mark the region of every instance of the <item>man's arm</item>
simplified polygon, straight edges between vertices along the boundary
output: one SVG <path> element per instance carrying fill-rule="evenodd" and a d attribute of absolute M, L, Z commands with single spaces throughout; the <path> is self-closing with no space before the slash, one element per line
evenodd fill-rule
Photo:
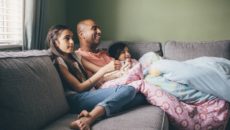
<path fill-rule="evenodd" d="M 83 58 L 82 57 L 81 61 L 86 70 L 87 70 L 93 73 L 96 73 L 101 67 L 98 66 L 94 64 Z"/>

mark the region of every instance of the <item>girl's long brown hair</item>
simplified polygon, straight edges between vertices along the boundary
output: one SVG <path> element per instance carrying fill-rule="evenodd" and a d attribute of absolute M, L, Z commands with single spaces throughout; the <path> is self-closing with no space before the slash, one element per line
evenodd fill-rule
<path fill-rule="evenodd" d="M 65 30 L 71 30 L 70 28 L 64 25 L 53 25 L 49 30 L 46 39 L 47 45 L 48 43 L 49 51 L 51 52 L 52 56 L 52 60 L 54 60 L 58 57 L 61 57 L 65 62 L 70 70 L 70 71 L 78 80 L 82 82 L 88 78 L 87 74 L 82 65 L 80 62 L 79 58 L 73 53 L 69 54 L 68 58 L 65 57 L 61 54 L 62 52 L 56 45 L 57 40 L 61 33 Z M 76 68 L 73 64 L 73 60 L 77 62 L 78 65 L 80 70 L 76 69 Z"/>

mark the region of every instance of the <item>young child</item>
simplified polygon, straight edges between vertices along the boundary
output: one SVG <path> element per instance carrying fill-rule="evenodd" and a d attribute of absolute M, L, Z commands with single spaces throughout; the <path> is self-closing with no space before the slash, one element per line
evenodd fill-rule
<path fill-rule="evenodd" d="M 121 42 L 117 42 L 113 44 L 109 47 L 108 51 L 109 55 L 115 59 L 115 60 L 119 60 L 120 61 L 122 65 L 122 69 L 120 70 L 124 71 L 127 71 L 133 66 L 138 63 L 135 59 L 131 59 L 131 54 L 130 54 L 128 46 L 125 43 Z"/>
<path fill-rule="evenodd" d="M 152 56 L 154 55 L 150 52 L 142 57 L 140 62 L 139 63 L 136 59 L 132 59 L 132 57 L 129 51 L 129 49 L 127 45 L 125 43 L 121 42 L 117 42 L 113 44 L 108 48 L 109 57 L 110 56 L 116 60 L 119 60 L 121 62 L 122 66 L 120 70 L 107 75 L 106 76 L 105 81 L 106 81 L 117 78 L 121 77 L 128 74 L 130 70 L 131 71 L 134 71 L 130 69 L 133 68 L 131 67 L 137 66 L 136 69 L 142 69 L 142 71 L 144 70 L 143 65 L 147 62 L 146 61 L 144 62 L 142 61 L 143 59 L 146 60 L 146 55 L 150 60 L 150 57 L 155 57 L 157 56 Z M 157 70 L 152 68 L 150 69 L 149 70 L 149 74 L 156 76 L 160 75 L 160 72 Z M 134 73 L 142 77 L 143 73 L 144 72 L 139 72 L 138 73 Z M 144 66 L 146 68 L 147 65 Z M 154 54 L 156 55 L 155 52 Z M 150 54 L 152 55 L 149 55 Z M 156 59 L 155 60 L 156 62 Z"/>
<path fill-rule="evenodd" d="M 102 79 L 106 82 L 105 83 L 101 86 L 104 87 L 114 84 L 127 84 L 130 82 L 137 80 L 143 79 L 143 74 L 142 70 L 141 65 L 137 60 L 131 58 L 131 54 L 130 54 L 128 46 L 125 43 L 121 42 L 116 42 L 109 47 L 108 50 L 109 55 L 116 60 L 118 60 L 120 61 L 122 65 L 121 69 L 105 75 Z M 105 81 L 109 81 L 107 82 Z"/>
<path fill-rule="evenodd" d="M 153 76 L 158 76 L 160 75 L 160 71 L 154 68 L 149 68 L 149 67 L 152 63 L 162 59 L 160 56 L 153 52 L 149 52 L 145 54 L 141 57 L 139 61 L 135 60 L 137 59 L 132 59 L 131 54 L 130 54 L 128 46 L 125 43 L 121 42 L 116 42 L 109 47 L 108 52 L 110 56 L 117 60 L 121 61 L 122 65 L 123 65 L 121 71 L 122 69 L 125 70 L 127 74 L 127 71 L 130 69 L 135 65 L 140 62 L 141 63 L 144 75 L 147 73 Z M 148 72 L 145 72 L 145 70 L 148 70 Z"/>
<path fill-rule="evenodd" d="M 110 46 L 109 45 L 108 52 L 109 56 L 110 56 L 116 60 L 118 60 L 120 61 L 122 66 L 121 69 L 107 74 L 103 77 L 104 82 L 111 80 L 116 79 L 128 74 L 129 70 L 135 65 L 139 62 L 134 59 L 131 59 L 131 55 L 130 55 L 128 46 L 125 43 L 121 42 L 117 42 L 115 43 Z"/>
<path fill-rule="evenodd" d="M 130 55 L 128 46 L 124 43 L 122 42 L 117 42 L 113 44 L 108 48 L 108 52 L 110 56 L 117 60 L 124 61 L 127 59 L 131 59 L 131 55 Z"/>

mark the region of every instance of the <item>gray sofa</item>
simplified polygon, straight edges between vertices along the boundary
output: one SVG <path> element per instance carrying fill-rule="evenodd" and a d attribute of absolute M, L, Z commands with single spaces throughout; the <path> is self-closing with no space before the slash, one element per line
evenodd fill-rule
<path fill-rule="evenodd" d="M 48 52 L 44 51 L 32 50 L 34 51 L 18 52 L 0 52 L 0 130 L 69 130 L 68 124 L 75 119 L 76 115 L 69 112 L 69 107 L 64 95 L 62 84 L 58 74 L 53 65 Z M 182 60 L 189 59 L 201 56 L 211 56 L 224 57 L 230 60 L 230 40 L 223 41 L 195 42 L 185 42 L 169 41 L 165 43 L 155 42 L 126 42 L 135 58 L 139 58 L 143 53 L 150 51 L 154 51 L 168 59 Z M 157 107 L 149 105 L 143 105 L 127 111 L 124 111 L 110 118 L 96 122 L 92 127 L 93 130 L 121 130 L 119 129 L 128 130 L 164 130 L 171 129 L 166 113 Z M 100 48 L 109 47 L 107 46 L 115 41 L 107 41 L 101 43 Z"/>

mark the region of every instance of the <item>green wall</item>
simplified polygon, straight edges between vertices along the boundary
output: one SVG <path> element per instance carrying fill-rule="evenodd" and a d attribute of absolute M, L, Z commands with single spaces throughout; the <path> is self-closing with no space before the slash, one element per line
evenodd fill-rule
<path fill-rule="evenodd" d="M 103 35 L 103 40 L 119 40 L 152 41 L 159 41 L 163 42 L 167 40 L 184 40 L 188 41 L 201 40 L 215 40 L 230 39 L 230 0 L 67 0 L 66 6 L 68 7 L 66 12 L 67 22 L 75 31 L 75 27 L 76 23 L 82 19 L 88 18 L 92 18 L 96 20 L 98 24 L 102 27 Z"/>
<path fill-rule="evenodd" d="M 66 20 L 67 22 L 66 18 L 67 20 L 66 13 L 66 9 L 67 5 L 66 4 L 66 0 L 46 0 L 46 5 L 47 3 L 46 8 L 47 6 L 46 15 L 46 22 L 45 26 L 46 26 L 48 32 L 48 28 L 52 26 L 52 25 L 59 24 L 65 24 L 67 23 Z"/>

